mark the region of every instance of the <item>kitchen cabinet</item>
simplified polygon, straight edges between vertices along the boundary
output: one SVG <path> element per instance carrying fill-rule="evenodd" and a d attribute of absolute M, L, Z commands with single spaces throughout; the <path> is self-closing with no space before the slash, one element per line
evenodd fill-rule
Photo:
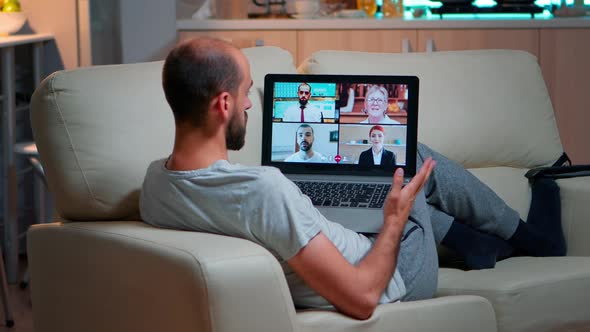
<path fill-rule="evenodd" d="M 338 50 L 397 53 L 417 51 L 417 52 L 463 50 L 488 49 L 514 49 L 526 51 L 537 56 L 539 55 L 539 29 L 450 29 L 446 30 L 432 29 L 410 29 L 406 30 L 298 30 L 297 43 L 298 52 L 296 56 L 297 64 L 315 52 L 321 50 Z"/>
<path fill-rule="evenodd" d="M 294 57 L 297 53 L 297 31 L 271 30 L 223 30 L 221 31 L 179 31 L 178 36 L 179 41 L 191 38 L 202 37 L 219 38 L 230 42 L 239 48 L 243 48 L 259 46 L 276 46 L 284 49 L 290 52 Z"/>
<path fill-rule="evenodd" d="M 590 40 L 590 29 L 540 29 L 540 62 L 542 70 L 554 108 L 562 142 L 567 153 L 575 164 L 590 164 L 590 99 L 588 95 L 590 88 Z"/>
<path fill-rule="evenodd" d="M 526 51 L 537 56 L 539 55 L 539 34 L 538 29 L 450 29 L 446 30 L 418 30 L 418 44 L 417 49 L 419 52 L 440 51 L 468 50 L 485 49 L 510 49 Z"/>
<path fill-rule="evenodd" d="M 301 63 L 305 59 L 315 52 L 321 50 L 337 50 L 354 51 L 377 52 L 395 53 L 412 51 L 416 44 L 417 36 L 416 30 L 298 30 L 297 43 L 298 52 L 296 55 L 297 63 Z"/>

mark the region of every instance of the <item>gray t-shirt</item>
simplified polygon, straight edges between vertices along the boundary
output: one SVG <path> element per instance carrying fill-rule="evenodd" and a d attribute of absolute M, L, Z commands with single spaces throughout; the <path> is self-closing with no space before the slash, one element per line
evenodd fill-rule
<path fill-rule="evenodd" d="M 207 168 L 189 171 L 172 171 L 165 168 L 166 158 L 152 162 L 147 171 L 140 198 L 140 210 L 142 219 L 149 224 L 160 227 L 222 234 L 250 240 L 266 248 L 278 259 L 284 271 L 295 304 L 299 307 L 318 307 L 329 306 L 328 302 L 312 290 L 291 270 L 286 261 L 295 255 L 316 235 L 321 231 L 338 249 L 351 264 L 356 264 L 365 256 L 372 246 L 372 240 L 327 219 L 313 206 L 309 198 L 301 193 L 298 187 L 285 177 L 278 169 L 271 167 L 254 167 L 232 164 L 225 160 L 219 160 Z M 397 268 L 394 276 L 380 299 L 380 303 L 392 302 L 400 299 L 407 291 Z"/>

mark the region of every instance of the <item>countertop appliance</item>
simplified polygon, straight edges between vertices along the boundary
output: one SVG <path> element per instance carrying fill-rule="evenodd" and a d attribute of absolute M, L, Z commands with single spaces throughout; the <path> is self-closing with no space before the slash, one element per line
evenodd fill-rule
<path fill-rule="evenodd" d="M 442 0 L 443 5 L 438 8 L 432 8 L 431 11 L 434 14 L 438 14 L 442 20 L 444 14 L 481 14 L 504 13 L 529 13 L 533 19 L 535 14 L 541 13 L 545 10 L 543 8 L 534 4 L 534 0 L 496 0 L 497 5 L 490 7 L 478 7 L 474 5 L 471 0 Z"/>

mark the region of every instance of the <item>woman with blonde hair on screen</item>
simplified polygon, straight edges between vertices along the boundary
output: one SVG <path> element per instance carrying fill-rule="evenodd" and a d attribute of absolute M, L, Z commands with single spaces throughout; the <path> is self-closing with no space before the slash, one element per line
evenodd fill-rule
<path fill-rule="evenodd" d="M 388 102 L 388 93 L 386 89 L 382 86 L 372 85 L 368 90 L 365 99 L 364 108 L 364 112 L 368 114 L 368 118 L 359 123 L 382 124 L 400 124 L 400 122 L 392 119 L 387 116 Z"/>

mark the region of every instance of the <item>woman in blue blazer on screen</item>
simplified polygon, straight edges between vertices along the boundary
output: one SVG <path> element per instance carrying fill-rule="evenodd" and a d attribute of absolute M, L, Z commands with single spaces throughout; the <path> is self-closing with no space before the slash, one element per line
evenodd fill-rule
<path fill-rule="evenodd" d="M 383 127 L 379 125 L 376 125 L 370 128 L 369 135 L 370 141 L 373 147 L 360 153 L 358 163 L 361 166 L 369 166 L 378 165 L 384 169 L 393 169 L 396 164 L 395 154 L 391 151 L 384 149 L 384 145 L 385 131 Z"/>

